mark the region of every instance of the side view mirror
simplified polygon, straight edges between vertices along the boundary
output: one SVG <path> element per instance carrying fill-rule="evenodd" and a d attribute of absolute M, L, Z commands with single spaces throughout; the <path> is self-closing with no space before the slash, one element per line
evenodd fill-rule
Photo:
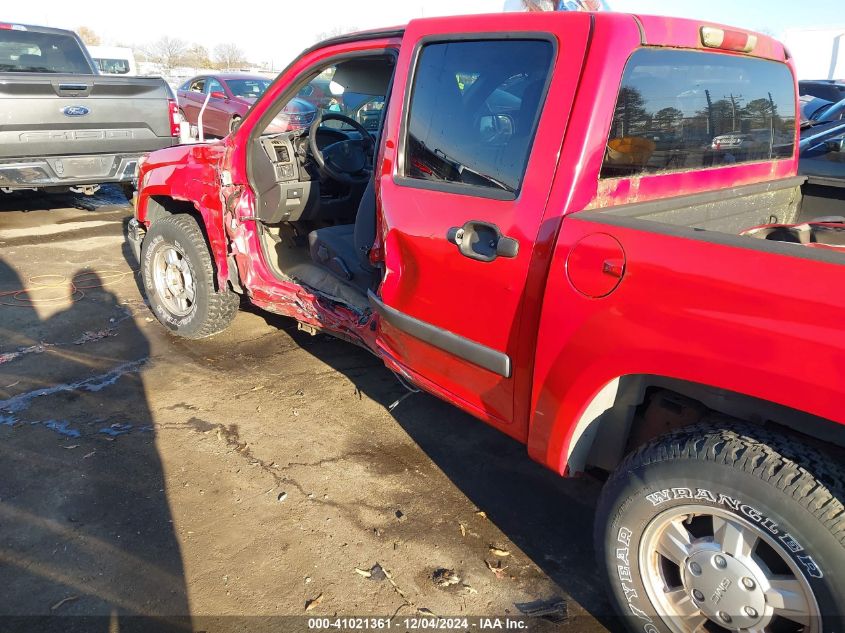
<path fill-rule="evenodd" d="M 219 99 L 225 99 L 227 98 L 225 93 L 221 91 L 212 91 L 210 95 L 212 98 Z"/>

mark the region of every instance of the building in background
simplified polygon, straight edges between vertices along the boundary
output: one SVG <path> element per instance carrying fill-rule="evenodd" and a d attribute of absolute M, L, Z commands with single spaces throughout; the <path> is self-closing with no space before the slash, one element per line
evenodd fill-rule
<path fill-rule="evenodd" d="M 845 27 L 832 29 L 789 29 L 784 33 L 783 40 L 794 57 L 799 79 L 820 79 L 845 80 Z"/>

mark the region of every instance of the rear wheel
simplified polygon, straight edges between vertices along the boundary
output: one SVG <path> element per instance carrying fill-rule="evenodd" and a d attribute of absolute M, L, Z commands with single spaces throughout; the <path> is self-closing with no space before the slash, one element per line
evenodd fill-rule
<path fill-rule="evenodd" d="M 218 333 L 227 327 L 236 314 L 240 298 L 227 288 L 217 292 L 214 285 L 215 275 L 210 254 L 203 235 L 195 219 L 188 215 L 180 214 L 165 217 L 154 222 L 145 236 L 141 253 L 141 269 L 145 290 L 152 309 L 159 320 L 175 334 L 188 338 L 202 338 Z"/>
<path fill-rule="evenodd" d="M 656 439 L 629 456 L 608 481 L 600 501 L 595 534 L 600 563 L 605 567 L 615 602 L 631 630 L 679 633 L 735 631 L 782 633 L 843 631 L 845 608 L 845 521 L 843 477 L 838 465 L 815 450 L 761 429 L 734 426 L 735 431 L 699 425 Z"/>

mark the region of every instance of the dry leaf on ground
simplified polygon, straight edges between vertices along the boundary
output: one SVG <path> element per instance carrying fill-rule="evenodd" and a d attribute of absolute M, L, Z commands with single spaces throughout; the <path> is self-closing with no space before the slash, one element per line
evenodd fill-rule
<path fill-rule="evenodd" d="M 305 611 L 309 611 L 314 608 L 320 604 L 323 598 L 323 593 L 321 593 L 313 599 L 307 600 L 305 604 Z"/>

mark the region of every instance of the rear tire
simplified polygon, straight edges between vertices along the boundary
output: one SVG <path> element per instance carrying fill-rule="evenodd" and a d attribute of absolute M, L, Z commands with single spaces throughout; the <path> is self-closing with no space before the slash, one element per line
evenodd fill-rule
<path fill-rule="evenodd" d="M 153 223 L 143 241 L 141 253 L 141 268 L 143 283 L 151 308 L 160 322 L 178 336 L 193 339 L 208 337 L 225 329 L 232 321 L 238 309 L 239 296 L 227 288 L 217 291 L 215 287 L 215 273 L 209 251 L 203 234 L 194 218 L 183 213 L 162 218 Z"/>
<path fill-rule="evenodd" d="M 845 521 L 843 473 L 839 465 L 829 457 L 786 436 L 729 420 L 731 430 L 710 424 L 688 427 L 652 441 L 629 455 L 606 483 L 597 512 L 595 539 L 599 564 L 605 569 L 615 605 L 631 631 L 668 632 L 739 630 L 828 632 L 845 630 Z"/>

